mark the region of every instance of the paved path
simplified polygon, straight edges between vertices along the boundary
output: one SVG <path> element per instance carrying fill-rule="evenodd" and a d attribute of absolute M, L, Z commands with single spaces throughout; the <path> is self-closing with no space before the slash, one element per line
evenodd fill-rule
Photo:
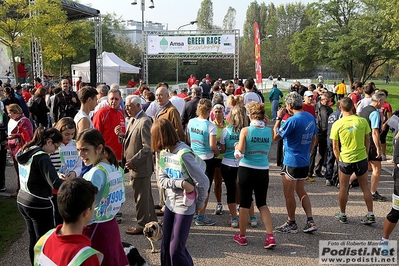
<path fill-rule="evenodd" d="M 265 231 L 262 224 L 255 228 L 249 228 L 247 234 L 248 246 L 242 247 L 233 241 L 233 235 L 239 231 L 228 226 L 229 216 L 226 203 L 226 196 L 223 196 L 224 205 L 225 209 L 223 215 L 217 216 L 212 214 L 216 205 L 215 198 L 212 192 L 207 214 L 217 221 L 216 226 L 208 227 L 200 227 L 192 225 L 187 245 L 196 265 L 227 265 L 231 266 L 242 265 L 318 265 L 318 254 L 319 240 L 377 240 L 381 238 L 384 218 L 391 208 L 391 195 L 393 191 L 393 183 L 390 173 L 393 169 L 393 165 L 383 161 L 383 168 L 379 190 L 380 194 L 388 197 L 390 201 L 383 203 L 374 201 L 374 207 L 377 223 L 371 226 L 360 225 L 360 219 L 367 212 L 360 188 L 351 189 L 347 211 L 349 224 L 341 224 L 333 218 L 335 212 L 339 210 L 337 196 L 339 191 L 334 187 L 326 187 L 324 179 L 316 177 L 316 182 L 306 184 L 306 188 L 309 194 L 313 208 L 314 218 L 319 230 L 312 234 L 305 234 L 300 231 L 298 234 L 275 234 L 277 246 L 274 250 L 264 250 L 263 245 L 265 238 Z M 129 236 L 124 233 L 127 228 L 134 225 L 135 214 L 133 201 L 132 190 L 127 187 L 127 200 L 122 209 L 123 213 L 123 221 L 120 225 L 120 230 L 123 241 L 134 244 L 150 265 L 160 265 L 159 253 L 152 255 L 150 244 L 144 236 Z M 275 144 L 273 144 L 270 155 L 271 166 L 268 202 L 272 215 L 274 227 L 283 224 L 286 220 L 286 212 L 282 186 L 279 170 L 275 163 L 276 159 Z M 4 258 L 0 261 L 0 265 L 8 266 L 21 265 L 29 265 L 28 252 L 28 236 L 25 230 L 19 240 L 14 243 Z M 13 192 L 16 185 L 14 179 L 15 173 L 13 167 L 7 167 L 7 179 L 6 184 L 8 193 Z M 297 222 L 301 230 L 305 224 L 306 218 L 302 209 L 297 207 Z M 153 196 L 158 197 L 155 180 L 153 177 Z M 395 229 L 390 239 L 398 239 L 398 229 Z M 259 212 L 255 211 L 259 221 Z M 300 206 L 298 199 L 296 206 Z M 2 192 L 0 195 L 8 195 Z M 8 217 L 1 217 L 2 220 Z"/>

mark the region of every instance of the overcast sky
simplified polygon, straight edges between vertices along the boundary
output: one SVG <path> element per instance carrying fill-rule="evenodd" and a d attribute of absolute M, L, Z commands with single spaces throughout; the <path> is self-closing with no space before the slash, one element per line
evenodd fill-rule
<path fill-rule="evenodd" d="M 155 9 L 149 9 L 150 0 L 145 0 L 145 4 L 146 8 L 144 16 L 145 20 L 167 24 L 169 30 L 173 30 L 196 19 L 202 0 L 154 0 Z M 140 6 L 141 0 L 137 0 L 138 4 L 136 5 L 131 5 L 132 0 L 80 0 L 81 4 L 88 5 L 99 10 L 102 14 L 109 13 L 114 13 L 126 20 L 132 20 L 141 21 L 141 8 Z M 221 27 L 223 23 L 223 19 L 230 5 L 237 11 L 236 20 L 236 28 L 241 30 L 240 31 L 241 36 L 247 9 L 252 0 L 213 0 L 213 8 L 214 16 L 213 20 L 214 24 Z M 295 1 L 283 0 L 272 1 L 276 6 L 288 3 L 301 2 L 305 4 L 314 1 L 310 0 Z M 183 28 L 187 30 L 195 30 L 196 26 L 190 26 Z M 264 2 L 267 4 L 272 3 L 265 1 L 257 1 L 260 3 Z"/>

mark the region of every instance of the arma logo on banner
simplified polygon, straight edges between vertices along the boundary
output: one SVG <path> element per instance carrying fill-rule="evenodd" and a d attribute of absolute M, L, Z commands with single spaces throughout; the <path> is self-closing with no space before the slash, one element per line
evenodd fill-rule
<path fill-rule="evenodd" d="M 262 83 L 262 71 L 261 66 L 260 47 L 260 34 L 258 24 L 256 21 L 254 24 L 254 35 L 255 59 L 255 63 L 256 79 L 256 83 Z"/>
<path fill-rule="evenodd" d="M 370 240 L 319 240 L 319 264 L 352 264 L 371 265 L 392 264 L 397 265 L 397 240 L 392 240 L 385 242 Z"/>

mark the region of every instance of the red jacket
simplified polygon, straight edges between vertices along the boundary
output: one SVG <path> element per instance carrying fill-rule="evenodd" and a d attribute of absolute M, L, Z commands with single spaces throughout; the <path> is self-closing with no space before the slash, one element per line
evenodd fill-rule
<path fill-rule="evenodd" d="M 111 148 L 114 152 L 118 160 L 122 160 L 122 144 L 118 137 L 115 133 L 114 130 L 116 126 L 120 125 L 124 134 L 126 131 L 126 124 L 124 114 L 121 108 L 113 109 L 107 105 L 101 108 L 100 108 L 98 112 L 94 114 L 93 120 L 93 124 L 95 129 L 99 130 L 102 134 L 105 140 L 105 144 Z"/>
<path fill-rule="evenodd" d="M 22 63 L 19 63 L 17 67 L 18 75 L 19 78 L 26 78 L 27 76 L 26 67 L 25 69 L 25 64 L 21 62 Z"/>

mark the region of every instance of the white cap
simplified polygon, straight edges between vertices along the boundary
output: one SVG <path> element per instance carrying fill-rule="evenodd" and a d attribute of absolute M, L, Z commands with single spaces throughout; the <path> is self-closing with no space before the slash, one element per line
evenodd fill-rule
<path fill-rule="evenodd" d="M 314 95 L 312 91 L 307 90 L 306 92 L 305 90 L 304 96 L 313 96 Z"/>

